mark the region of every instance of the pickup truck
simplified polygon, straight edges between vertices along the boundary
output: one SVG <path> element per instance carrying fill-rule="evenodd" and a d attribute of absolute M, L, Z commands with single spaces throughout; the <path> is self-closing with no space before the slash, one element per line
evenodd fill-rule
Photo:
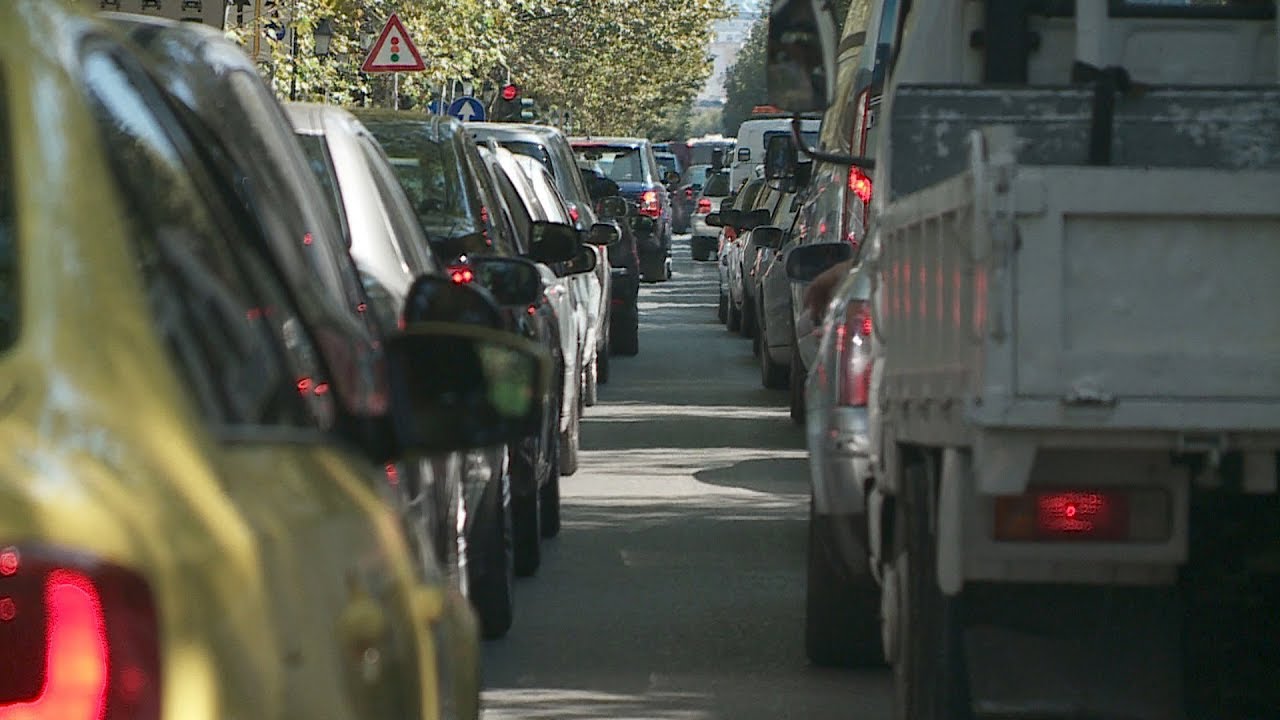
<path fill-rule="evenodd" d="M 1242 0 L 1208 3 L 1147 1 L 904 0 L 895 4 L 895 46 L 879 116 L 869 237 L 855 263 L 871 284 L 869 430 L 860 562 L 879 585 L 882 650 L 895 670 L 895 718 L 1273 718 L 1280 705 L 1280 340 L 1280 100 L 1275 3 Z M 822 0 L 794 0 L 773 8 L 767 62 L 771 103 L 799 114 L 819 110 L 833 98 L 834 22 Z M 792 280 L 812 280 L 822 245 L 792 249 L 787 266 Z"/>

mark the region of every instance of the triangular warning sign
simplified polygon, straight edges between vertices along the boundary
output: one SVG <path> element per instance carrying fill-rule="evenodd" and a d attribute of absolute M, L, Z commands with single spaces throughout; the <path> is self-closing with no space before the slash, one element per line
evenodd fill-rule
<path fill-rule="evenodd" d="M 401 72 L 422 71 L 426 69 L 423 60 L 397 15 L 392 13 L 377 40 L 372 47 L 362 66 L 362 71 L 367 73 L 384 72 Z"/>

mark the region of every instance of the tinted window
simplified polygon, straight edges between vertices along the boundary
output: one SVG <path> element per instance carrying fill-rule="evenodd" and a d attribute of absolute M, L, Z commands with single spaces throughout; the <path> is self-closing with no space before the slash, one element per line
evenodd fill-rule
<path fill-rule="evenodd" d="M 598 171 L 608 178 L 618 182 L 638 182 L 647 180 L 640 148 L 630 147 L 583 146 L 577 146 L 574 150 L 580 165 Z"/>
<path fill-rule="evenodd" d="M 162 111 L 163 101 L 138 71 L 126 71 L 119 60 L 103 52 L 90 52 L 82 66 L 85 85 L 127 204 L 140 269 L 157 325 L 187 386 L 210 421 L 221 424 L 301 426 L 332 423 L 333 409 L 320 359 L 268 260 L 254 250 L 261 245 L 244 239 L 243 213 L 233 213 L 221 186 L 214 184 L 194 158 L 197 154 L 173 117 Z"/>
<path fill-rule="evenodd" d="M 374 135 L 390 160 L 396 176 L 406 193 L 420 223 L 432 240 L 442 240 L 483 232 L 485 228 L 480 216 L 480 204 L 472 188 L 467 185 L 453 138 L 448 135 L 430 131 L 430 126 L 424 123 L 367 122 L 366 126 Z"/>
<path fill-rule="evenodd" d="M 551 160 L 547 151 L 541 144 L 525 141 L 506 140 L 499 143 L 499 144 L 514 153 L 530 157 L 538 161 L 548 168 L 548 172 L 554 172 L 551 165 Z"/>
<path fill-rule="evenodd" d="M 703 189 L 703 195 L 713 197 L 723 197 L 730 194 L 730 179 L 728 173 L 722 172 L 709 176 Z"/>
<path fill-rule="evenodd" d="M 298 134 L 298 140 L 308 160 L 312 173 L 324 191 L 326 196 L 323 203 L 334 218 L 338 226 L 342 228 L 344 237 L 349 245 L 350 239 L 347 217 L 340 192 L 335 182 L 336 172 L 326 142 L 322 136 L 309 134 Z"/>
<path fill-rule="evenodd" d="M 407 197 L 390 169 L 389 163 L 380 147 L 372 137 L 361 135 L 359 144 L 368 164 L 400 251 L 411 271 L 417 274 L 438 270 L 432 254 L 425 245 L 422 231 L 409 222 L 414 216 Z"/>
<path fill-rule="evenodd" d="M 7 97 L 4 75 L 0 73 L 0 347 L 8 347 L 16 340 L 18 329 L 18 293 L 16 230 L 16 211 L 14 201 L 14 187 L 16 180 L 13 170 L 7 109 L 5 102 Z"/>

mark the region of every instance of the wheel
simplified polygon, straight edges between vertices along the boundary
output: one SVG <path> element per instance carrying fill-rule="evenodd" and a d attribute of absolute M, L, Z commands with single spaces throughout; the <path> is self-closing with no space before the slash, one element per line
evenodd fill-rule
<path fill-rule="evenodd" d="M 540 551 L 541 531 L 540 491 L 535 491 L 525 494 L 513 494 L 511 501 L 511 508 L 514 549 L 513 567 L 515 576 L 526 577 L 535 575 L 540 565 L 541 557 Z"/>
<path fill-rule="evenodd" d="M 789 368 L 776 363 L 772 359 L 771 354 L 760 339 L 760 353 L 761 383 L 767 389 L 787 389 L 790 380 Z"/>
<path fill-rule="evenodd" d="M 670 280 L 673 275 L 672 261 L 668 256 L 664 263 L 664 280 Z"/>
<path fill-rule="evenodd" d="M 791 354 L 791 362 L 789 370 L 789 410 L 792 421 L 798 425 L 803 425 L 805 421 L 805 410 L 804 387 L 806 376 L 803 364 L 799 355 L 798 348 L 793 344 Z"/>
<path fill-rule="evenodd" d="M 568 430 L 560 434 L 557 453 L 559 462 L 552 465 L 558 465 L 560 475 L 572 475 L 577 472 L 580 441 L 580 412 L 576 406 L 571 409 L 571 414 Z"/>
<path fill-rule="evenodd" d="M 884 661 L 879 618 L 880 592 L 866 565 L 866 550 L 856 544 L 855 528 L 852 516 L 834 516 L 816 515 L 812 501 L 810 505 L 807 557 L 805 634 L 806 655 L 813 664 L 826 667 L 865 667 L 882 665 Z M 842 554 L 839 550 L 842 542 L 850 552 Z"/>
<path fill-rule="evenodd" d="M 757 327 L 754 302 L 744 297 L 744 301 L 742 307 L 742 317 L 740 326 L 738 330 L 740 335 L 745 338 L 751 338 L 756 334 Z"/>
<path fill-rule="evenodd" d="M 967 674 L 960 652 L 961 627 L 959 598 L 946 598 L 938 588 L 936 576 L 936 541 L 930 527 L 931 488 L 936 487 L 936 464 L 926 456 L 904 468 L 895 526 L 895 567 L 893 575 L 897 585 L 897 623 L 894 674 L 894 720 L 972 720 L 967 693 Z"/>
<path fill-rule="evenodd" d="M 717 315 L 719 322 L 723 323 L 727 323 L 729 301 L 726 293 L 721 292 L 719 296 Z"/>
<path fill-rule="evenodd" d="M 596 405 L 598 398 L 598 359 L 593 361 L 593 366 L 592 370 L 587 372 L 582 395 L 582 400 L 584 407 L 590 407 Z"/>
<path fill-rule="evenodd" d="M 551 466 L 551 473 L 546 484 L 540 489 L 541 537 L 546 538 L 551 538 L 558 535 L 561 527 L 561 512 L 559 460 Z"/>
<path fill-rule="evenodd" d="M 729 300 L 727 309 L 726 326 L 729 332 L 739 332 L 742 320 L 742 311 Z"/>
<path fill-rule="evenodd" d="M 601 350 L 597 352 L 596 361 L 596 375 L 598 384 L 607 384 L 609 377 L 609 358 L 612 351 L 609 343 L 607 340 L 605 345 Z"/>
<path fill-rule="evenodd" d="M 488 641 L 505 636 L 512 625 L 514 608 L 514 573 L 513 533 L 510 510 L 509 478 L 504 476 L 486 488 L 471 529 L 467 563 L 470 591 L 469 598 L 480 622 L 482 637 Z"/>
<path fill-rule="evenodd" d="M 617 354 L 625 356 L 632 356 L 637 355 L 639 350 L 638 335 L 638 315 L 632 315 L 616 326 L 611 340 L 611 344 Z"/>

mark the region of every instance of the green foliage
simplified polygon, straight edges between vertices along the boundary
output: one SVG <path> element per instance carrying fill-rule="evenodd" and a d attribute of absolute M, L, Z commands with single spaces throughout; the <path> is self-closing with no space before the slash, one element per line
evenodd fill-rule
<path fill-rule="evenodd" d="M 263 73 L 281 97 L 288 98 L 295 86 L 298 99 L 349 105 L 391 105 L 391 78 L 388 74 L 366 75 L 358 71 L 366 54 L 360 39 L 379 32 L 392 10 L 398 13 L 427 64 L 427 72 L 399 74 L 401 106 L 423 107 L 446 81 L 470 80 L 478 89 L 487 82 L 494 90 L 509 79 L 522 86 L 524 96 L 536 98 L 539 111 L 572 110 L 574 132 L 644 135 L 661 126 L 673 108 L 685 107 L 711 72 L 705 52 L 712 22 L 728 15 L 722 0 L 296 0 L 297 53 L 289 41 L 259 41 L 264 53 Z M 320 18 L 330 18 L 335 32 L 329 57 L 315 57 L 312 31 Z M 252 51 L 254 28 L 233 28 L 231 35 Z"/>
<path fill-rule="evenodd" d="M 764 104 L 767 99 L 767 88 L 765 72 L 765 55 L 768 25 L 767 18 L 761 18 L 752 26 L 745 44 L 738 54 L 734 64 L 727 69 L 725 82 L 726 98 L 722 120 L 726 135 L 735 136 L 741 123 L 749 117 L 754 106 Z"/>

